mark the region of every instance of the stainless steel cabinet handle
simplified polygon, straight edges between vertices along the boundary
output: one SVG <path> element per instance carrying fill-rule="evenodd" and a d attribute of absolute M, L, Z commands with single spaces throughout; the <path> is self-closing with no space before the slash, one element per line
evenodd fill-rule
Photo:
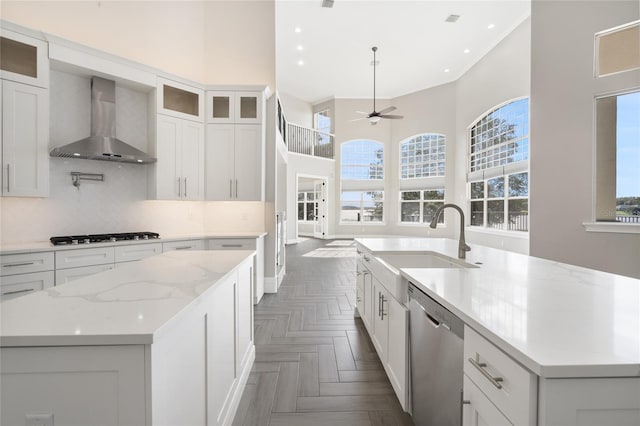
<path fill-rule="evenodd" d="M 242 244 L 222 244 L 221 246 L 225 248 L 241 248 L 242 246 Z"/>
<path fill-rule="evenodd" d="M 2 293 L 2 295 L 11 295 L 23 293 L 34 291 L 33 287 L 29 289 L 18 290 Z"/>
<path fill-rule="evenodd" d="M 363 257 L 366 262 L 370 262 L 370 258 L 366 256 Z"/>
<path fill-rule="evenodd" d="M 185 250 L 190 249 L 193 247 L 191 246 L 181 246 L 179 247 L 175 247 L 175 250 Z"/>
<path fill-rule="evenodd" d="M 235 183 L 235 198 L 238 198 L 238 181 L 236 178 Z"/>
<path fill-rule="evenodd" d="M 356 250 L 358 255 L 362 254 L 363 253 L 359 250 Z"/>
<path fill-rule="evenodd" d="M 230 179 L 229 182 L 229 198 L 232 198 L 232 179 Z"/>
<path fill-rule="evenodd" d="M 7 193 L 11 192 L 10 191 L 10 164 L 7 164 Z"/>
<path fill-rule="evenodd" d="M 179 177 L 177 178 L 178 186 L 178 197 L 181 198 L 181 188 L 182 190 L 181 183 L 181 178 Z"/>
<path fill-rule="evenodd" d="M 378 306 L 378 315 L 380 318 L 382 310 L 382 305 L 381 301 L 382 297 L 382 293 L 380 292 L 379 291 Z"/>
<path fill-rule="evenodd" d="M 366 270 L 362 272 L 363 276 L 365 276 L 369 274 L 369 271 L 366 271 Z"/>
<path fill-rule="evenodd" d="M 4 267 L 15 267 L 24 266 L 33 265 L 36 263 L 34 262 L 24 262 L 24 263 L 6 264 L 1 266 Z"/>
<path fill-rule="evenodd" d="M 476 360 L 472 358 L 468 358 L 468 361 L 486 377 L 496 388 L 500 389 L 503 387 L 501 383 L 504 379 L 501 377 L 494 377 L 484 368 L 488 365 L 485 363 L 481 363 Z"/>
<path fill-rule="evenodd" d="M 388 314 L 385 313 L 384 308 L 384 303 L 387 301 L 385 297 L 381 293 L 381 298 L 380 305 L 381 313 L 380 311 L 381 320 L 384 320 L 384 317 L 388 315 Z"/>
<path fill-rule="evenodd" d="M 184 180 L 184 195 L 186 199 L 187 197 L 187 177 L 185 177 Z"/>

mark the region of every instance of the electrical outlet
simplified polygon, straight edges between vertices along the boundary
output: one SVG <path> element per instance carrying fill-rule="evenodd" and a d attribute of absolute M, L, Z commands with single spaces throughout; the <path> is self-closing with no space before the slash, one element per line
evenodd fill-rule
<path fill-rule="evenodd" d="M 25 426 L 54 426 L 54 421 L 53 414 L 49 413 L 44 414 L 27 414 L 25 417 Z"/>

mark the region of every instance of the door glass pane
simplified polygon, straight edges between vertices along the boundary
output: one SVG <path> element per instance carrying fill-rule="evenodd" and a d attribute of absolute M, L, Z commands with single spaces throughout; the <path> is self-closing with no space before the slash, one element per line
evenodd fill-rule
<path fill-rule="evenodd" d="M 304 208 L 305 204 L 303 203 L 298 203 L 298 220 L 305 220 Z"/>
<path fill-rule="evenodd" d="M 16 41 L 5 37 L 0 37 L 0 69 L 30 77 L 37 78 L 38 74 L 37 65 L 37 47 Z"/>
<path fill-rule="evenodd" d="M 487 227 L 491 228 L 495 228 L 502 229 L 504 221 L 504 200 L 492 200 L 487 202 Z"/>
<path fill-rule="evenodd" d="M 230 101 L 229 96 L 213 96 L 212 105 L 213 114 L 213 118 L 230 118 Z"/>
<path fill-rule="evenodd" d="M 471 211 L 470 224 L 473 226 L 483 226 L 484 222 L 484 201 L 471 201 Z"/>
<path fill-rule="evenodd" d="M 253 118 L 257 118 L 257 98 L 254 96 L 246 97 L 241 95 L 240 100 L 240 118 L 247 119 Z"/>
<path fill-rule="evenodd" d="M 315 208 L 314 204 L 316 204 L 312 202 L 306 204 L 306 220 L 311 221 L 313 221 L 315 216 Z"/>
<path fill-rule="evenodd" d="M 164 99 L 163 107 L 166 109 L 175 111 L 191 115 L 198 116 L 199 110 L 199 94 L 187 91 L 164 84 L 163 87 L 163 101 Z"/>

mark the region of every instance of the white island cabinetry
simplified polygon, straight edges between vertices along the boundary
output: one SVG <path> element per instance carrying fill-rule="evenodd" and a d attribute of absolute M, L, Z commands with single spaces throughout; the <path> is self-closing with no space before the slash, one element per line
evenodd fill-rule
<path fill-rule="evenodd" d="M 1 345 L 1 424 L 24 424 L 28 416 L 37 415 L 39 419 L 54 418 L 55 424 L 154 425 L 196 424 L 221 425 L 231 423 L 254 360 L 252 295 L 253 251 L 172 251 L 45 291 L 3 303 Z M 42 310 L 43 317 L 34 317 L 27 313 Z M 53 323 L 44 317 L 57 318 Z"/>

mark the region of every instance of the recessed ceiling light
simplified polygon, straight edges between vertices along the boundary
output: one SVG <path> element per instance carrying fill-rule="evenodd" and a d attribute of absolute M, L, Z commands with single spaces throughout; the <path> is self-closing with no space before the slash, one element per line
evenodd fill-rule
<path fill-rule="evenodd" d="M 463 52 L 466 54 L 470 53 L 470 49 L 465 49 Z"/>
<path fill-rule="evenodd" d="M 445 74 L 446 73 L 449 73 L 451 71 L 449 70 L 451 69 L 448 68 L 444 69 Z"/>
<path fill-rule="evenodd" d="M 303 51 L 304 49 L 302 45 L 298 45 L 297 48 L 298 51 Z"/>
<path fill-rule="evenodd" d="M 304 65 L 304 61 L 303 60 L 299 60 L 297 63 L 298 66 L 302 66 Z"/>
<path fill-rule="evenodd" d="M 493 24 L 489 24 L 487 28 L 490 29 L 492 29 L 496 26 Z"/>
<path fill-rule="evenodd" d="M 301 28 L 299 27 L 295 27 L 294 31 L 296 32 L 294 33 L 299 33 L 301 32 Z"/>
<path fill-rule="evenodd" d="M 450 14 L 445 20 L 445 22 L 454 23 L 460 18 L 460 15 Z"/>

